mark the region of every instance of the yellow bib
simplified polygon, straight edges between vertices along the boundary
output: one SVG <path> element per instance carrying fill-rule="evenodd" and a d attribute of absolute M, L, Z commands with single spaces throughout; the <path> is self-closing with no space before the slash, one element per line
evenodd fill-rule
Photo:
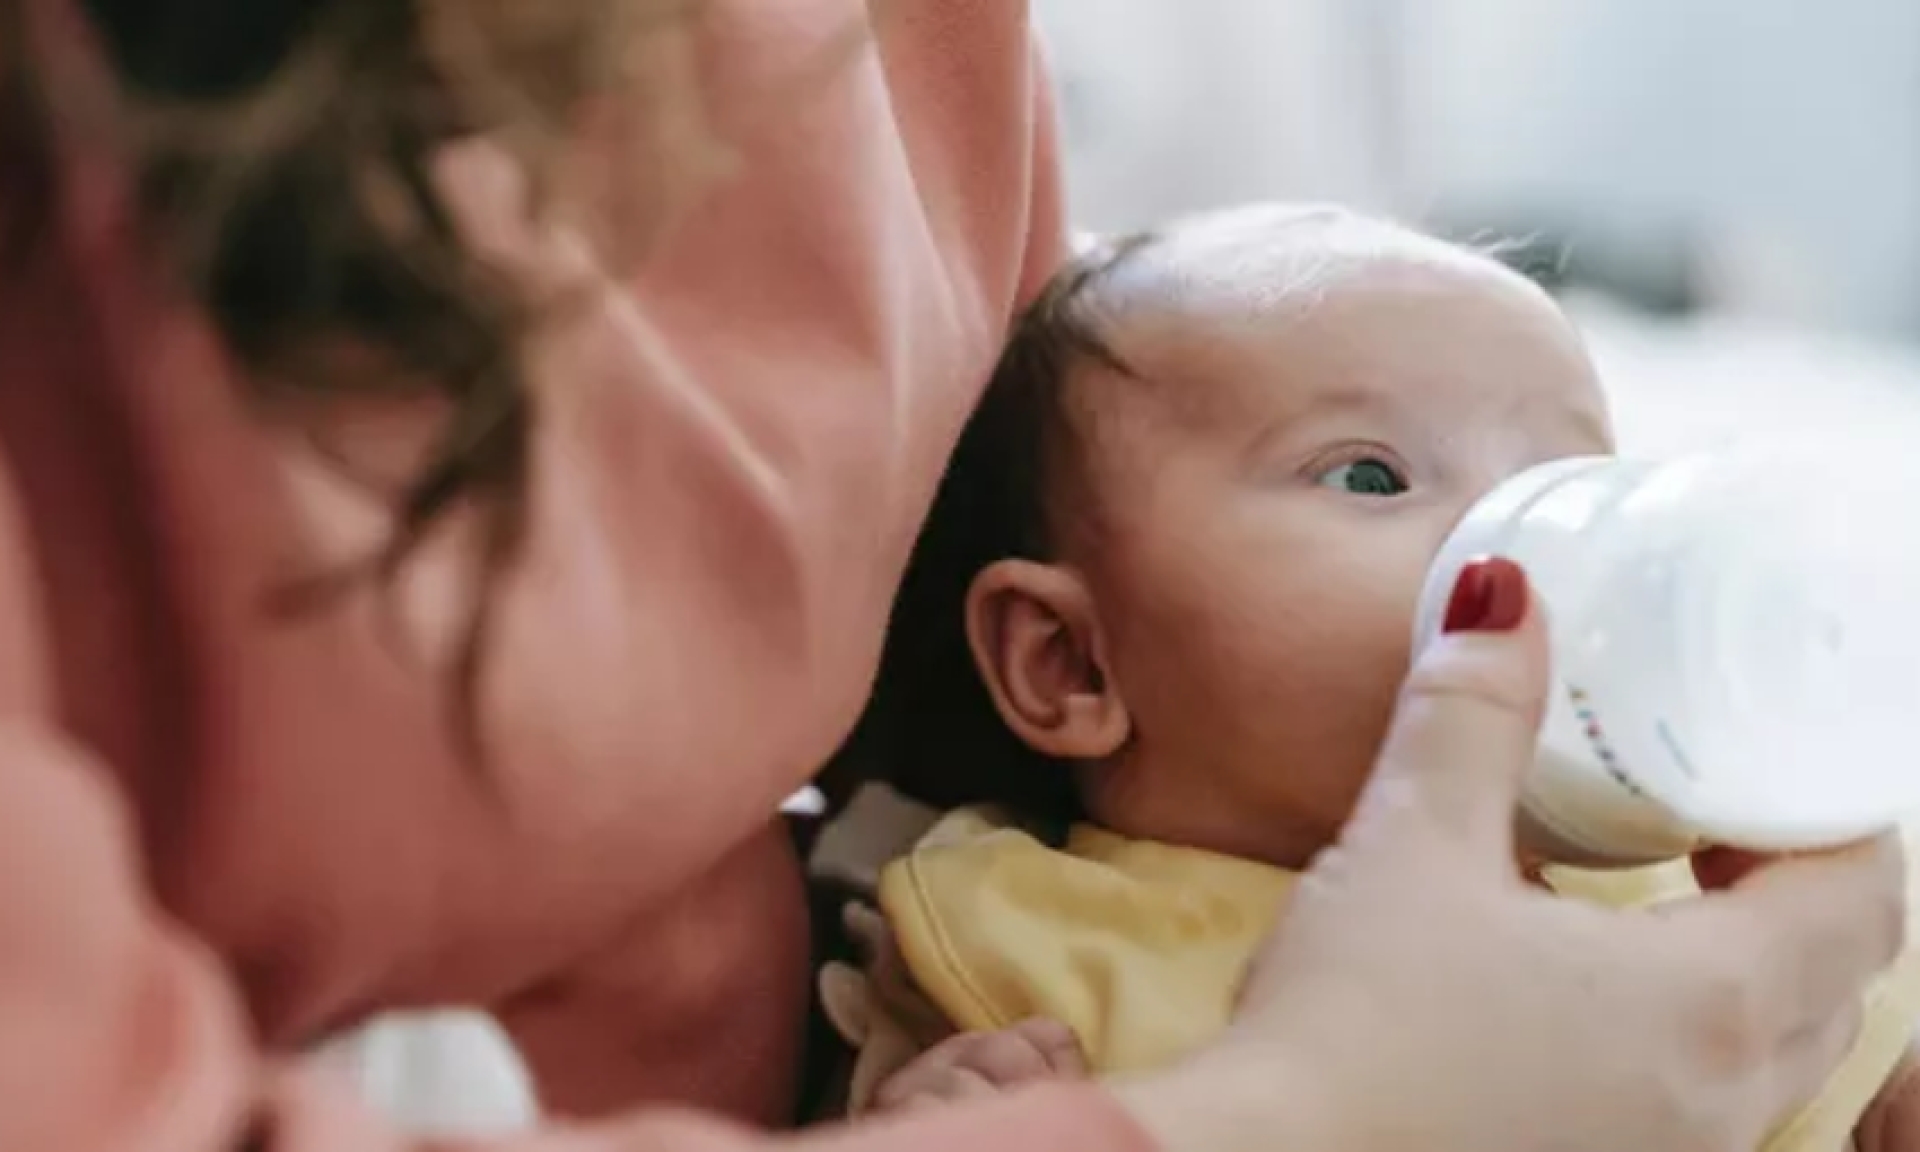
<path fill-rule="evenodd" d="M 1205 1044 L 1229 1023 L 1241 980 L 1256 949 L 1275 923 L 1295 877 L 1289 872 L 1240 859 L 1123 838 L 1086 825 L 1073 830 L 1064 848 L 1052 848 L 981 809 L 951 813 L 910 854 L 882 871 L 878 896 L 911 974 L 924 993 L 962 1030 L 995 1030 L 1035 1016 L 1056 1019 L 1073 1028 L 1097 1073 L 1125 1073 L 1160 1067 Z M 1858 1119 L 1904 1051 L 1920 1013 L 1920 953 L 1910 952 L 1870 992 L 1863 1031 L 1851 1055 L 1819 1097 L 1765 1144 L 1766 1152 L 1836 1152 L 1847 1147 Z M 1688 866 L 1680 863 L 1614 874 L 1558 870 L 1548 877 L 1556 891 L 1615 907 L 1632 907 L 1698 893 Z"/>

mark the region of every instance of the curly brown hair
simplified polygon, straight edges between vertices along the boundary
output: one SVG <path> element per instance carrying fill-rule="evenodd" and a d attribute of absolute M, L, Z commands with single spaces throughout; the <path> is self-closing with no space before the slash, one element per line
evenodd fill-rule
<path fill-rule="evenodd" d="M 205 308 L 240 368 L 245 397 L 264 417 L 297 421 L 311 403 L 343 398 L 438 402 L 448 414 L 423 466 L 394 494 L 395 524 L 385 548 L 349 572 L 320 574 L 272 597 L 278 611 L 308 611 L 365 577 L 388 579 L 455 507 L 481 511 L 480 576 L 455 674 L 461 737 L 477 740 L 473 709 L 494 584 L 523 537 L 525 484 L 535 415 L 521 356 L 527 330 L 555 301 L 535 300 L 468 246 L 434 184 L 433 162 L 446 144 L 483 132 L 503 144 L 532 178 L 534 213 L 555 205 L 576 117 L 595 96 L 612 95 L 652 123 L 642 141 L 696 146 L 699 94 L 683 52 L 670 60 L 655 49 L 684 32 L 699 0 L 77 0 L 99 44 L 112 91 L 82 79 L 98 73 L 35 47 L 34 0 L 0 0 L 0 262 L 0 271 L 32 258 L 58 202 L 57 134 L 74 130 L 106 134 L 134 177 L 141 230 L 157 258 Z M 701 170 L 707 157 L 659 148 L 634 177 L 649 184 Z"/>

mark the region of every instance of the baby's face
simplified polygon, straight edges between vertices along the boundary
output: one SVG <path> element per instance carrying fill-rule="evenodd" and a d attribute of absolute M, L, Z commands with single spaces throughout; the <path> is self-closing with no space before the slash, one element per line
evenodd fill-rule
<path fill-rule="evenodd" d="M 1152 277 L 1172 270 L 1180 285 L 1174 305 L 1136 309 L 1118 326 L 1117 349 L 1145 379 L 1124 411 L 1096 422 L 1089 459 L 1104 526 L 1084 565 L 1107 637 L 1109 670 L 1132 718 L 1131 739 L 1092 787 L 1093 816 L 1123 831 L 1298 866 L 1334 838 L 1370 768 L 1410 657 L 1412 619 L 1428 562 L 1469 505 L 1501 480 L 1541 461 L 1613 449 L 1602 393 L 1577 335 L 1545 294 L 1490 261 L 1419 242 L 1377 247 L 1368 239 L 1328 259 L 1221 258 L 1220 240 L 1204 235 L 1169 240 Z"/>

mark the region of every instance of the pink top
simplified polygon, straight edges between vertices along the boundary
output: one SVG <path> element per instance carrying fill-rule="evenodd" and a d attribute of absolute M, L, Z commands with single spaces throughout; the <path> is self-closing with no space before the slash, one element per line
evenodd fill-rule
<path fill-rule="evenodd" d="M 803 70 L 867 11 L 854 0 L 714 0 L 701 51 L 715 89 L 713 111 L 744 167 L 702 202 L 648 267 L 542 344 L 531 542 L 505 593 L 483 695 L 485 773 L 456 755 L 440 671 L 459 568 L 430 553 L 402 585 L 389 618 L 374 595 L 292 625 L 264 617 L 261 597 L 279 582 L 378 541 L 383 509 L 292 440 L 250 422 L 201 317 L 168 297 L 126 233 L 109 166 L 75 148 L 65 215 L 40 264 L 0 286 L 0 1119 L 0 1148 L 98 1152 L 227 1152 L 247 1125 L 273 1150 L 393 1149 L 364 1119 L 267 1069 L 250 1036 L 283 1053 L 383 1006 L 455 1001 L 495 1005 L 529 1050 L 549 1104 L 582 1114 L 653 1099 L 766 1122 L 786 1113 L 808 972 L 799 873 L 772 815 L 849 727 L 872 673 L 890 594 L 943 462 L 1017 305 L 1060 255 L 1063 234 L 1046 92 L 1032 66 L 1025 4 L 994 0 L 885 5 L 874 45 L 810 88 Z M 1142 1149 L 1145 1139 L 1102 1093 L 1066 1088 L 824 1140 L 823 1149 Z M 604 1133 L 529 1140 L 526 1149 L 739 1150 L 757 1139 L 717 1122 L 647 1115 Z M 483 157 L 457 174 L 466 212 L 537 271 L 579 257 L 562 243 L 512 237 L 499 208 L 510 189 Z"/>

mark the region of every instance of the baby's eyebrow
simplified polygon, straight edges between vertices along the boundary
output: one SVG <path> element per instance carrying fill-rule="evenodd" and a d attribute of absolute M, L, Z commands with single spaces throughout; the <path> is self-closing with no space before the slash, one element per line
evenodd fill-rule
<path fill-rule="evenodd" d="M 1395 407 L 1394 397 L 1383 389 L 1348 380 L 1337 385 L 1309 390 L 1301 395 L 1295 407 L 1297 416 L 1337 415 L 1351 413 L 1373 413 L 1382 412 Z"/>
<path fill-rule="evenodd" d="M 1274 442 L 1303 425 L 1344 417 L 1381 417 L 1394 407 L 1392 397 L 1377 390 L 1358 386 L 1342 386 L 1305 394 L 1288 403 L 1282 411 L 1265 420 L 1253 423 L 1246 438 L 1246 453 L 1250 459 L 1260 459 L 1272 450 Z"/>

